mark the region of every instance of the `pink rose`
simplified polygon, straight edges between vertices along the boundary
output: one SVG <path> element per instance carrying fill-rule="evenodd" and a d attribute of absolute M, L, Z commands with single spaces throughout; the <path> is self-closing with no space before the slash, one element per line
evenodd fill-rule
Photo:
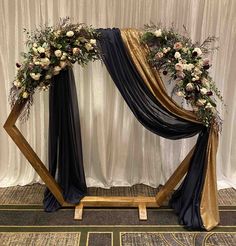
<path fill-rule="evenodd" d="M 174 49 L 177 50 L 181 49 L 183 47 L 181 42 L 176 42 L 174 45 Z"/>
<path fill-rule="evenodd" d="M 175 70 L 179 71 L 183 71 L 183 64 L 179 63 L 178 63 L 176 64 L 175 65 Z"/>
<path fill-rule="evenodd" d="M 157 52 L 155 56 L 156 59 L 161 59 L 163 57 L 163 53 L 161 52 Z"/>
<path fill-rule="evenodd" d="M 209 65 L 210 61 L 208 58 L 205 58 L 203 61 L 203 66 L 205 66 Z"/>
<path fill-rule="evenodd" d="M 181 79 L 182 79 L 186 76 L 185 75 L 182 71 L 178 71 L 176 74 L 177 77 Z"/>

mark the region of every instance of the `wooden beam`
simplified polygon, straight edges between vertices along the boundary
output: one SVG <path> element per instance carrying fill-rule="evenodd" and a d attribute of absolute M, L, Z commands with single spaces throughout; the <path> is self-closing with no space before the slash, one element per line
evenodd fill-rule
<path fill-rule="evenodd" d="M 77 220 L 82 220 L 83 212 L 83 203 L 78 204 L 80 205 L 75 206 L 75 210 L 74 219 Z"/>
<path fill-rule="evenodd" d="M 160 207 L 169 195 L 174 189 L 180 181 L 184 176 L 188 170 L 191 158 L 194 152 L 195 146 L 194 146 L 185 158 L 178 167 L 165 184 L 159 191 L 156 196 L 156 201 L 159 207 Z"/>
<path fill-rule="evenodd" d="M 60 204 L 62 205 L 66 202 L 65 201 L 62 195 L 61 189 L 55 180 L 51 175 L 43 163 L 38 156 L 31 147 L 30 145 L 15 125 L 15 124 L 23 109 L 27 101 L 28 100 L 23 100 L 25 101 L 17 101 L 13 108 L 4 125 L 5 130 L 15 143 L 18 147 L 22 153 L 30 163 L 37 173 L 41 178 Z"/>
<path fill-rule="evenodd" d="M 80 203 L 82 203 L 84 207 L 137 207 L 141 204 L 145 204 L 146 207 L 159 207 L 156 202 L 155 197 L 143 197 L 139 196 L 135 197 L 117 196 L 85 196 L 81 201 Z"/>
<path fill-rule="evenodd" d="M 145 203 L 140 203 L 138 209 L 139 207 L 139 219 L 142 220 L 147 220 L 147 211 Z"/>

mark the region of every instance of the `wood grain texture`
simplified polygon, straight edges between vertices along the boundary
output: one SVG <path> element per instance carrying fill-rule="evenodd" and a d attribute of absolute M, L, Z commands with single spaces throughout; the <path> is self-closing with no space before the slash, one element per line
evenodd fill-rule
<path fill-rule="evenodd" d="M 61 205 L 62 205 L 66 202 L 65 201 L 62 195 L 61 189 L 55 180 L 51 175 L 43 163 L 27 141 L 16 126 L 15 124 L 21 113 L 27 101 L 28 100 L 23 100 L 25 101 L 17 101 L 11 111 L 4 125 L 4 128 L 8 134 L 12 139 L 18 147 L 22 153 L 30 163 L 31 165 L 44 182 L 48 188 L 56 198 Z"/>

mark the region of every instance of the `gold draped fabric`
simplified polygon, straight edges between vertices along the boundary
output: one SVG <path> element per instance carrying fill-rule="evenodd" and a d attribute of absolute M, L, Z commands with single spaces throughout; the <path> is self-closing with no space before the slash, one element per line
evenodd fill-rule
<path fill-rule="evenodd" d="M 152 93 L 165 108 L 177 116 L 192 122 L 200 123 L 196 118 L 195 114 L 191 111 L 186 110 L 178 106 L 167 93 L 163 82 L 158 72 L 151 68 L 147 60 L 148 47 L 140 44 L 140 31 L 133 29 L 122 29 L 121 34 L 122 38 L 131 57 L 140 75 Z M 207 153 L 207 160 L 205 174 L 205 179 L 202 194 L 200 205 L 200 212 L 203 224 L 206 230 L 210 230 L 216 226 L 219 222 L 219 214 L 217 202 L 216 175 L 216 155 L 218 143 L 218 135 L 216 131 L 212 128 L 210 131 Z"/>

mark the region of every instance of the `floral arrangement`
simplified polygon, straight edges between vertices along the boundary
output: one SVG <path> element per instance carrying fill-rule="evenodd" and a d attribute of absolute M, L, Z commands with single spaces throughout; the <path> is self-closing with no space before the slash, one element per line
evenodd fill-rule
<path fill-rule="evenodd" d="M 208 70 L 211 66 L 209 59 L 205 57 L 208 53 L 216 48 L 209 49 L 212 41 L 215 41 L 215 37 L 208 37 L 202 44 L 196 43 L 192 43 L 191 39 L 183 35 L 178 34 L 172 26 L 170 29 L 158 27 L 153 25 L 151 26 L 146 26 L 145 30 L 141 37 L 141 42 L 149 47 L 148 61 L 150 62 L 151 66 L 161 71 L 165 76 L 169 76 L 169 81 L 174 83 L 172 93 L 186 100 L 187 104 L 190 105 L 200 121 L 208 127 L 213 123 L 218 125 L 221 121 L 216 108 L 216 100 L 214 97 L 215 94 L 222 102 L 223 98 L 209 74 Z"/>
<path fill-rule="evenodd" d="M 27 53 L 22 53 L 23 59 L 23 63 L 16 63 L 18 71 L 10 92 L 10 102 L 12 107 L 18 99 L 18 101 L 27 100 L 27 101 L 24 113 L 21 117 L 23 119 L 28 118 L 30 106 L 33 102 L 33 95 L 37 88 L 44 90 L 46 90 L 51 86 L 53 77 L 59 74 L 62 70 L 70 68 L 76 62 L 81 65 L 85 65 L 90 61 L 101 59 L 97 48 L 96 41 L 98 35 L 94 29 L 83 24 L 71 24 L 69 18 L 65 18 L 60 20 L 59 24 L 55 26 L 42 26 L 32 33 L 25 31 L 27 35 L 27 40 L 26 44 L 28 51 Z"/>

